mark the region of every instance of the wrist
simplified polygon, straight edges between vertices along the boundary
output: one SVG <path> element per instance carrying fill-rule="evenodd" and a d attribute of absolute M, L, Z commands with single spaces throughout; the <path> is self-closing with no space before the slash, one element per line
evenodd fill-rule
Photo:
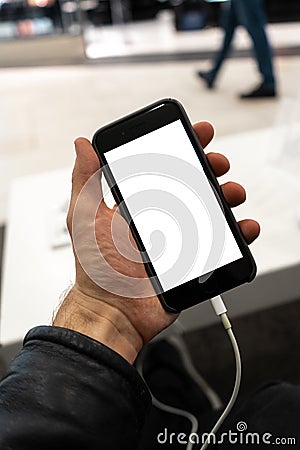
<path fill-rule="evenodd" d="M 100 342 L 118 353 L 130 363 L 133 363 L 143 344 L 143 338 L 131 323 L 126 314 L 114 305 L 106 301 L 85 294 L 75 285 L 69 292 L 60 307 L 53 322 L 53 325 L 73 330 L 79 332 Z"/>

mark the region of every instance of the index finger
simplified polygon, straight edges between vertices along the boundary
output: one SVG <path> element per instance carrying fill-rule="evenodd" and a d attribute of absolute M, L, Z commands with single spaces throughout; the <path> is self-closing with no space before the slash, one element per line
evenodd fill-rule
<path fill-rule="evenodd" d="M 194 131 L 195 131 L 200 142 L 202 147 L 204 148 L 210 143 L 213 138 L 214 134 L 214 129 L 212 125 L 208 122 L 204 121 L 194 124 L 193 127 Z"/>

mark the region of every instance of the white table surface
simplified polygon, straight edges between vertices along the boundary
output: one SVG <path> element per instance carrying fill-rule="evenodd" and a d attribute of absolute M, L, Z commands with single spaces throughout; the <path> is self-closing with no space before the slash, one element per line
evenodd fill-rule
<path fill-rule="evenodd" d="M 300 298 L 300 273 L 286 279 L 287 287 L 281 286 L 287 294 L 284 299 L 275 282 L 285 283 L 277 274 L 296 267 L 300 264 L 300 183 L 296 175 L 296 165 L 291 163 L 288 152 L 286 157 L 282 143 L 284 134 L 280 130 L 272 129 L 223 137 L 215 140 L 210 147 L 210 151 L 221 151 L 230 158 L 231 164 L 230 176 L 224 176 L 222 181 L 233 179 L 240 182 L 246 187 L 248 195 L 247 203 L 237 209 L 237 218 L 255 217 L 262 225 L 261 237 L 251 247 L 258 266 L 258 279 L 249 287 L 242 288 L 244 299 L 231 301 L 231 294 L 226 294 L 232 315 L 242 314 L 280 302 Z M 56 207 L 68 199 L 71 186 L 71 169 L 66 169 L 17 179 L 13 181 L 10 192 L 8 224 L 5 240 L 2 289 L 0 341 L 5 345 L 21 340 L 29 329 L 33 326 L 50 323 L 55 309 L 64 291 L 74 279 L 74 268 L 71 247 L 65 247 L 53 250 L 49 242 L 49 217 Z M 215 319 L 207 302 L 183 313 L 182 322 L 186 328 L 193 328 L 210 323 Z M 263 288 L 260 281 L 265 278 L 268 282 L 268 286 Z M 254 293 L 257 301 L 247 300 L 247 291 L 252 298 Z M 269 281 L 268 274 L 276 274 L 273 281 Z M 281 167 L 289 167 L 293 167 L 288 172 Z M 268 291 L 269 287 L 273 289 L 269 293 L 260 291 Z M 235 297 L 240 297 L 239 290 Z"/>

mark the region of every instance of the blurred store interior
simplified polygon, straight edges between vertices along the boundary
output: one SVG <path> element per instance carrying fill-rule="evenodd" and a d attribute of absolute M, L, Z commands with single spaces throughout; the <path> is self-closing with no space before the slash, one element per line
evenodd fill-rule
<path fill-rule="evenodd" d="M 243 184 L 248 192 L 248 202 L 235 210 L 236 218 L 253 217 L 261 223 L 261 236 L 251 247 L 258 266 L 258 276 L 254 282 L 224 295 L 235 322 L 245 362 L 245 390 L 249 390 L 265 376 L 299 381 L 300 364 L 295 362 L 291 344 L 300 339 L 300 332 L 296 322 L 300 312 L 300 87 L 300 4 L 298 0 L 265 0 L 267 31 L 273 49 L 278 93 L 274 98 L 240 100 L 239 94 L 257 85 L 259 78 L 250 38 L 241 26 L 235 35 L 233 49 L 220 74 L 215 89 L 208 90 L 196 75 L 196 71 L 209 69 L 212 58 L 221 43 L 220 11 L 223 2 L 196 0 L 0 0 L 0 166 L 1 338 L 3 367 L 15 353 L 27 329 L 42 323 L 50 323 L 53 311 L 63 292 L 75 277 L 70 242 L 66 232 L 65 223 L 74 153 L 73 142 L 78 135 L 91 139 L 95 130 L 106 123 L 160 98 L 175 97 L 183 103 L 192 121 L 208 120 L 215 126 L 215 137 L 207 150 L 224 152 L 232 161 L 231 171 L 222 181 L 233 179 Z M 221 380 L 211 371 L 209 347 L 216 338 L 223 342 L 219 348 L 223 371 L 231 372 L 233 363 L 230 346 L 225 344 L 210 307 L 205 304 L 183 314 L 182 325 L 197 368 L 205 373 L 216 387 Z M 232 377 L 228 376 L 229 391 Z"/>

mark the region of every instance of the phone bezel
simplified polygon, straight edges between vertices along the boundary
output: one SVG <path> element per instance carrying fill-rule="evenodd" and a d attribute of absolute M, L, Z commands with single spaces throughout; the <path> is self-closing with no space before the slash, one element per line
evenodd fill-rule
<path fill-rule="evenodd" d="M 213 172 L 185 111 L 181 103 L 174 99 L 167 99 L 161 100 L 105 126 L 99 129 L 95 134 L 92 142 L 113 195 L 117 204 L 123 203 L 121 212 L 129 224 L 140 251 L 147 253 L 134 223 L 128 211 L 105 158 L 105 153 L 115 148 L 153 131 L 178 119 L 181 121 L 190 140 L 206 175 L 214 189 L 214 193 L 221 204 L 225 218 L 241 251 L 243 257 L 215 270 L 207 280 L 200 284 L 199 277 L 162 293 L 157 294 L 165 309 L 174 312 L 178 312 L 238 286 L 246 282 L 252 281 L 256 274 L 256 264 L 231 210 L 224 197 L 220 186 Z M 145 260 L 144 264 L 148 275 L 152 277 L 152 282 L 156 291 L 160 293 L 162 289 L 153 266 L 149 261 Z"/>

